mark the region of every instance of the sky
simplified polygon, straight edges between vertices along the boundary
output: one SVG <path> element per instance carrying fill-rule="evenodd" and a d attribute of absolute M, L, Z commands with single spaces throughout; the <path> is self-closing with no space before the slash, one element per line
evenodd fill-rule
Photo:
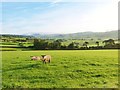
<path fill-rule="evenodd" d="M 84 32 L 88 31 L 97 32 L 103 32 L 107 31 L 118 30 L 118 1 L 116 0 L 101 0 L 97 1 L 93 0 L 80 0 L 79 2 L 77 1 L 69 1 L 55 0 L 44 2 L 46 1 L 36 2 L 25 2 L 23 1 L 19 2 L 15 2 L 14 0 L 10 2 L 5 1 L 7 0 L 2 0 L 4 1 L 0 3 L 1 8 L 0 6 L 0 12 L 3 12 L 0 15 L 0 24 L 2 27 L 0 31 L 1 34 L 18 34 L 37 33 L 47 33 L 52 34 L 59 33 L 63 34 L 70 33 Z"/>

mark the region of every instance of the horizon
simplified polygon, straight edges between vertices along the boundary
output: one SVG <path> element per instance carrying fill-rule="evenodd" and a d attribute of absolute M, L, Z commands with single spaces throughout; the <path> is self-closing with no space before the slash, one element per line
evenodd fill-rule
<path fill-rule="evenodd" d="M 49 33 L 37 32 L 33 33 L 35 32 L 21 34 L 15 34 L 11 33 L 13 34 L 6 33 L 8 34 L 4 33 L 0 33 L 0 35 L 24 35 L 22 36 L 27 35 L 30 36 L 28 35 L 38 34 L 43 35 L 41 34 L 46 35 L 52 35 L 57 34 L 55 35 L 60 34 L 66 35 L 64 34 L 70 34 L 83 33 L 101 33 L 112 32 L 117 31 L 118 32 L 120 30 L 110 30 L 112 31 L 107 31 L 99 32 L 87 31 L 80 32 L 70 33 Z"/>
<path fill-rule="evenodd" d="M 65 34 L 83 32 L 104 32 L 109 31 L 118 30 L 118 9 L 117 5 L 118 3 L 112 0 L 99 2 L 62 2 L 62 0 L 58 0 L 55 2 L 56 1 L 46 2 L 2 2 L 2 22 L 0 22 L 2 26 L 1 34 L 16 34 L 35 33 L 41 33 L 61 34 Z"/>

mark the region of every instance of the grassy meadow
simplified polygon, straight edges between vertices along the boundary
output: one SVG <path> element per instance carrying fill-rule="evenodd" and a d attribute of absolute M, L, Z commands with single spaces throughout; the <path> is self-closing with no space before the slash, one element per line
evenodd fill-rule
<path fill-rule="evenodd" d="M 47 50 L 40 51 L 35 50 L 37 51 L 3 51 L 2 54 L 2 87 L 5 88 L 117 88 L 118 86 L 118 50 Z M 39 56 L 42 54 L 49 54 L 52 56 L 52 60 L 50 64 L 44 64 L 40 61 L 32 61 L 29 56 Z"/>
<path fill-rule="evenodd" d="M 84 89 L 91 88 L 91 90 L 97 88 L 104 90 L 108 88 L 113 90 L 118 89 L 119 84 L 118 83 L 118 50 L 120 50 L 120 39 L 118 33 L 120 30 L 116 27 L 116 23 L 117 17 L 116 18 L 117 13 L 116 9 L 120 7 L 117 2 L 110 0 L 100 0 L 103 2 L 99 2 L 96 0 L 92 1 L 92 0 L 83 1 L 69 0 L 64 1 L 64 0 L 18 0 L 0 0 L 1 8 L 1 12 L 0 16 L 2 17 L 0 24 L 2 28 L 0 35 L 0 90 L 5 90 L 9 89 L 13 90 L 40 89 L 52 90 L 53 89 Z M 40 58 L 42 60 L 36 60 Z M 51 56 L 52 60 L 50 61 Z"/>

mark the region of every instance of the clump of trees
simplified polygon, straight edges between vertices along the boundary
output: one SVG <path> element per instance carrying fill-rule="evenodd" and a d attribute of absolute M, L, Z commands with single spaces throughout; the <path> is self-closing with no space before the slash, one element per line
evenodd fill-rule
<path fill-rule="evenodd" d="M 97 41 L 95 42 L 96 46 L 88 46 L 89 44 L 89 42 L 85 41 L 82 46 L 83 47 L 80 47 L 80 43 L 72 42 L 68 45 L 62 45 L 63 40 L 60 39 L 49 42 L 47 40 L 39 39 L 41 40 L 37 39 L 34 39 L 34 44 L 33 48 L 39 50 L 57 50 L 62 49 L 71 50 L 76 49 L 74 50 L 80 49 L 84 49 L 82 50 L 88 49 L 92 50 L 93 49 L 99 49 L 114 48 L 120 48 L 119 46 L 120 46 L 119 44 L 115 44 L 114 40 L 112 39 L 105 40 L 102 42 L 106 45 L 103 46 L 100 46 L 99 43 L 99 41 Z"/>
<path fill-rule="evenodd" d="M 56 40 L 52 42 L 48 42 L 45 40 L 39 39 L 41 40 L 35 39 L 34 40 L 34 47 L 33 45 L 34 49 L 38 49 L 39 51 L 39 49 L 43 50 L 52 49 L 61 49 L 61 41 L 60 40 Z"/>
<path fill-rule="evenodd" d="M 84 41 L 83 46 L 85 46 L 87 49 L 88 47 L 89 42 L 85 42 Z"/>
<path fill-rule="evenodd" d="M 97 41 L 94 41 L 94 39 L 66 39 L 68 40 L 64 39 L 60 39 L 54 40 L 56 39 L 38 39 L 33 37 L 27 36 L 21 36 L 17 35 L 19 36 L 11 35 L 1 35 L 0 40 L 2 42 L 6 42 L 2 44 L 11 45 L 15 45 L 17 46 L 12 46 L 13 49 L 13 47 L 16 48 L 26 48 L 30 49 L 43 50 L 61 50 L 59 49 L 64 50 L 86 50 L 91 49 L 89 50 L 98 49 L 120 49 L 120 43 L 117 41 L 120 41 L 120 39 L 116 40 L 116 41 L 112 39 L 108 39 L 108 40 L 101 41 L 101 39 L 97 39 Z M 91 45 L 91 43 L 93 44 L 95 45 Z"/>
<path fill-rule="evenodd" d="M 120 48 L 120 44 L 118 43 L 114 43 L 116 42 L 112 39 L 107 39 L 109 40 L 104 40 L 103 43 L 105 44 L 104 47 L 105 48 L 110 48 L 108 49 L 113 48 L 114 50 L 114 48 L 118 49 L 116 48 Z"/>
<path fill-rule="evenodd" d="M 46 40 L 39 39 L 41 40 L 35 39 L 34 40 L 34 47 L 33 45 L 34 49 L 40 50 L 38 49 L 43 50 L 47 50 L 48 49 L 53 50 L 58 49 L 56 50 L 63 49 L 78 49 L 79 48 L 78 43 L 73 42 L 68 45 L 69 46 L 63 45 L 62 44 L 62 40 L 61 39 L 55 40 L 51 42 L 47 42 Z"/>

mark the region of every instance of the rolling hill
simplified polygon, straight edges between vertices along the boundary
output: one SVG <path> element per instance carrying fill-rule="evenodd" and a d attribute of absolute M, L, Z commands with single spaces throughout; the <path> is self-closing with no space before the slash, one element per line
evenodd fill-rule
<path fill-rule="evenodd" d="M 109 38 L 114 39 L 118 39 L 118 32 L 120 32 L 120 30 L 113 30 L 115 31 L 101 32 L 80 32 L 76 33 L 62 34 L 55 34 L 41 33 L 29 33 L 20 35 L 12 34 L 0 34 L 0 36 L 10 37 L 8 36 L 17 37 L 26 37 L 30 38 L 28 37 L 32 38 L 36 37 L 34 38 L 48 39 L 111 39 Z"/>
<path fill-rule="evenodd" d="M 54 39 L 84 39 L 82 38 L 87 39 L 91 38 L 94 39 L 106 39 L 110 38 L 117 39 L 118 37 L 118 30 L 113 30 L 115 31 L 101 32 L 80 32 L 76 33 L 64 34 L 45 34 L 41 33 L 43 34 L 38 33 L 34 33 L 30 35 L 38 38 L 49 39 L 47 38 Z"/>

